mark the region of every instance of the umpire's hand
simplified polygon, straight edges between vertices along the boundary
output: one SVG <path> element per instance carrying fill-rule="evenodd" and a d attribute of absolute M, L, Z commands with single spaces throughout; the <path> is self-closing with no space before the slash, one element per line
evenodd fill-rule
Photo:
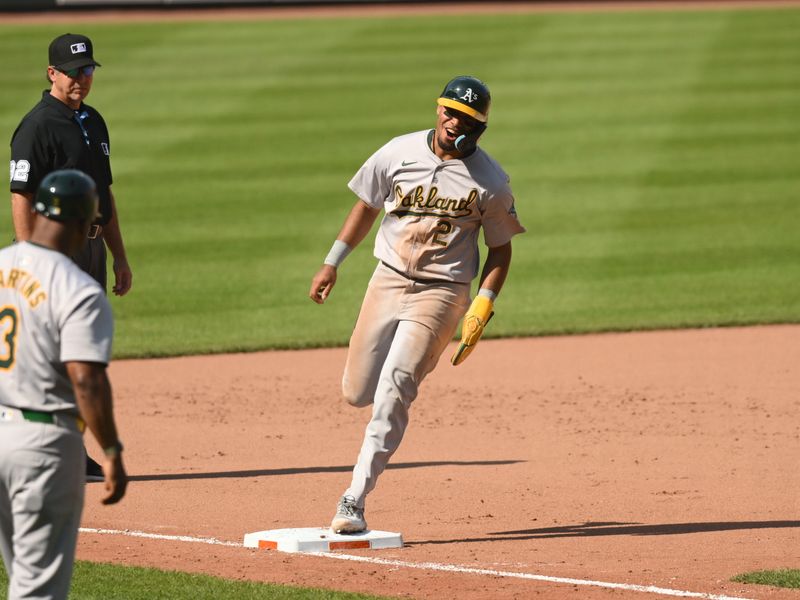
<path fill-rule="evenodd" d="M 124 296 L 131 289 L 132 283 L 132 272 L 127 260 L 117 260 L 115 259 L 113 263 L 113 269 L 115 277 L 115 284 L 112 289 L 113 293 L 118 296 Z"/>

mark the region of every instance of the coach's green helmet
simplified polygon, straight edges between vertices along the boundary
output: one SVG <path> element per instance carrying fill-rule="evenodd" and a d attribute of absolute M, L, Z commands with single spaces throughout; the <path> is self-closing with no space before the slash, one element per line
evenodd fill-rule
<path fill-rule="evenodd" d="M 459 76 L 448 82 L 437 101 L 438 104 L 464 113 L 483 123 L 487 123 L 491 99 L 489 90 L 485 83 L 472 76 Z"/>
<path fill-rule="evenodd" d="M 77 220 L 92 221 L 98 216 L 99 200 L 95 183 L 91 177 L 80 171 L 72 169 L 53 171 L 43 179 L 36 193 L 34 200 L 34 210 L 48 219 L 59 221 Z"/>

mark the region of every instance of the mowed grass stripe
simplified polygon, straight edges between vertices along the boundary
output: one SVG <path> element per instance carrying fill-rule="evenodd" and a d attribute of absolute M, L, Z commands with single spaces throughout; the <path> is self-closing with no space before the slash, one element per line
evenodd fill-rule
<path fill-rule="evenodd" d="M 515 239 L 512 272 L 487 335 L 494 336 L 798 321 L 800 302 L 792 284 L 800 277 L 799 190 L 800 75 L 797 70 L 799 10 L 736 11 L 450 16 L 445 30 L 437 20 L 417 17 L 269 21 L 82 24 L 71 27 L 0 26 L 0 50 L 15 58 L 14 94 L 0 97 L 0 121 L 9 133 L 43 86 L 44 47 L 64 27 L 92 35 L 101 63 L 90 102 L 102 110 L 112 129 L 115 184 L 135 278 L 133 293 L 113 301 L 117 323 L 116 357 L 345 344 L 372 268 L 371 237 L 344 263 L 335 293 L 323 308 L 307 300 L 308 285 L 354 199 L 345 184 L 367 156 L 393 136 L 433 125 L 435 97 L 449 76 L 472 72 L 488 81 L 495 95 L 490 124 L 482 144 L 510 172 L 520 215 L 529 232 Z M 5 231 L 11 231 L 9 215 L 1 214 Z"/>
<path fill-rule="evenodd" d="M 710 50 L 698 55 L 694 76 L 681 86 L 676 78 L 666 94 L 662 88 L 651 103 L 646 93 L 626 87 L 618 115 L 614 114 L 612 97 L 603 112 L 608 122 L 624 121 L 622 110 L 634 114 L 634 126 L 643 109 L 647 144 L 637 144 L 637 130 L 628 127 L 623 145 L 602 153 L 600 136 L 583 145 L 594 153 L 580 158 L 576 149 L 567 148 L 544 167 L 548 193 L 574 192 L 570 199 L 587 217 L 570 232 L 569 207 L 557 209 L 556 234 L 565 244 L 548 236 L 539 247 L 550 258 L 542 268 L 556 280 L 543 288 L 530 281 L 530 295 L 544 294 L 544 305 L 561 304 L 561 310 L 544 315 L 558 332 L 581 331 L 602 310 L 610 328 L 665 326 L 733 323 L 742 318 L 768 319 L 770 314 L 781 313 L 797 316 L 797 303 L 792 299 L 791 280 L 778 281 L 776 289 L 758 289 L 780 271 L 795 271 L 798 246 L 791 232 L 798 225 L 798 211 L 791 192 L 797 189 L 797 171 L 792 158 L 797 142 L 788 136 L 762 137 L 750 147 L 695 139 L 696 125 L 711 122 L 724 131 L 746 121 L 755 131 L 768 130 L 776 114 L 784 123 L 786 114 L 796 118 L 796 92 L 786 95 L 786 71 L 780 73 L 780 90 L 771 91 L 771 75 L 764 76 L 762 95 L 743 84 L 738 101 L 766 98 L 766 110 L 753 109 L 750 115 L 719 118 L 717 89 L 708 93 L 709 80 L 714 86 L 721 62 L 727 64 L 742 49 L 741 20 L 732 17 L 724 26 L 735 30 L 728 35 L 721 27 Z M 663 79 L 658 71 L 661 57 L 650 57 L 654 76 L 663 88 Z M 544 219 L 538 232 L 546 236 L 555 219 Z M 586 121 L 580 121 L 578 148 L 586 138 Z M 731 95 L 730 72 L 724 74 L 726 96 Z M 543 320 L 532 309 L 523 321 Z M 778 196 L 758 187 L 762 184 L 777 188 Z M 548 132 L 551 140 L 560 136 L 557 126 Z M 783 213 L 791 218 L 780 224 L 775 217 Z M 560 258 L 566 256 L 577 257 L 566 265 Z M 760 64 L 763 73 L 770 73 L 769 64 Z M 783 122 L 771 126 L 782 130 Z M 745 45 L 744 54 L 754 54 Z"/>

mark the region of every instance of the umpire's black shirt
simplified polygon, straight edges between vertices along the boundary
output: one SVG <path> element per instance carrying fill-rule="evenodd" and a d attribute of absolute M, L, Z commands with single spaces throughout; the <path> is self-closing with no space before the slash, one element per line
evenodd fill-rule
<path fill-rule="evenodd" d="M 75 111 L 45 90 L 39 103 L 23 118 L 12 137 L 11 144 L 11 192 L 24 192 L 35 193 L 42 179 L 50 172 L 61 169 L 78 169 L 90 175 L 97 185 L 101 215 L 95 223 L 105 225 L 111 217 L 112 209 L 109 188 L 112 182 L 110 163 L 110 145 L 107 127 L 101 115 L 94 108 L 82 103 L 79 109 Z"/>

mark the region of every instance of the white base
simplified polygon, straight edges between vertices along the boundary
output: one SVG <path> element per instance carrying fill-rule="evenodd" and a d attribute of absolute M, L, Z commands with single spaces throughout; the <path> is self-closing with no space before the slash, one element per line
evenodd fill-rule
<path fill-rule="evenodd" d="M 354 534 L 336 534 L 330 528 L 314 527 L 312 528 L 295 528 L 271 530 L 249 533 L 244 535 L 244 547 L 266 549 L 275 549 L 280 551 L 292 553 L 303 552 L 328 552 L 337 550 L 399 548 L 403 546 L 402 537 L 400 533 L 370 530 Z"/>

